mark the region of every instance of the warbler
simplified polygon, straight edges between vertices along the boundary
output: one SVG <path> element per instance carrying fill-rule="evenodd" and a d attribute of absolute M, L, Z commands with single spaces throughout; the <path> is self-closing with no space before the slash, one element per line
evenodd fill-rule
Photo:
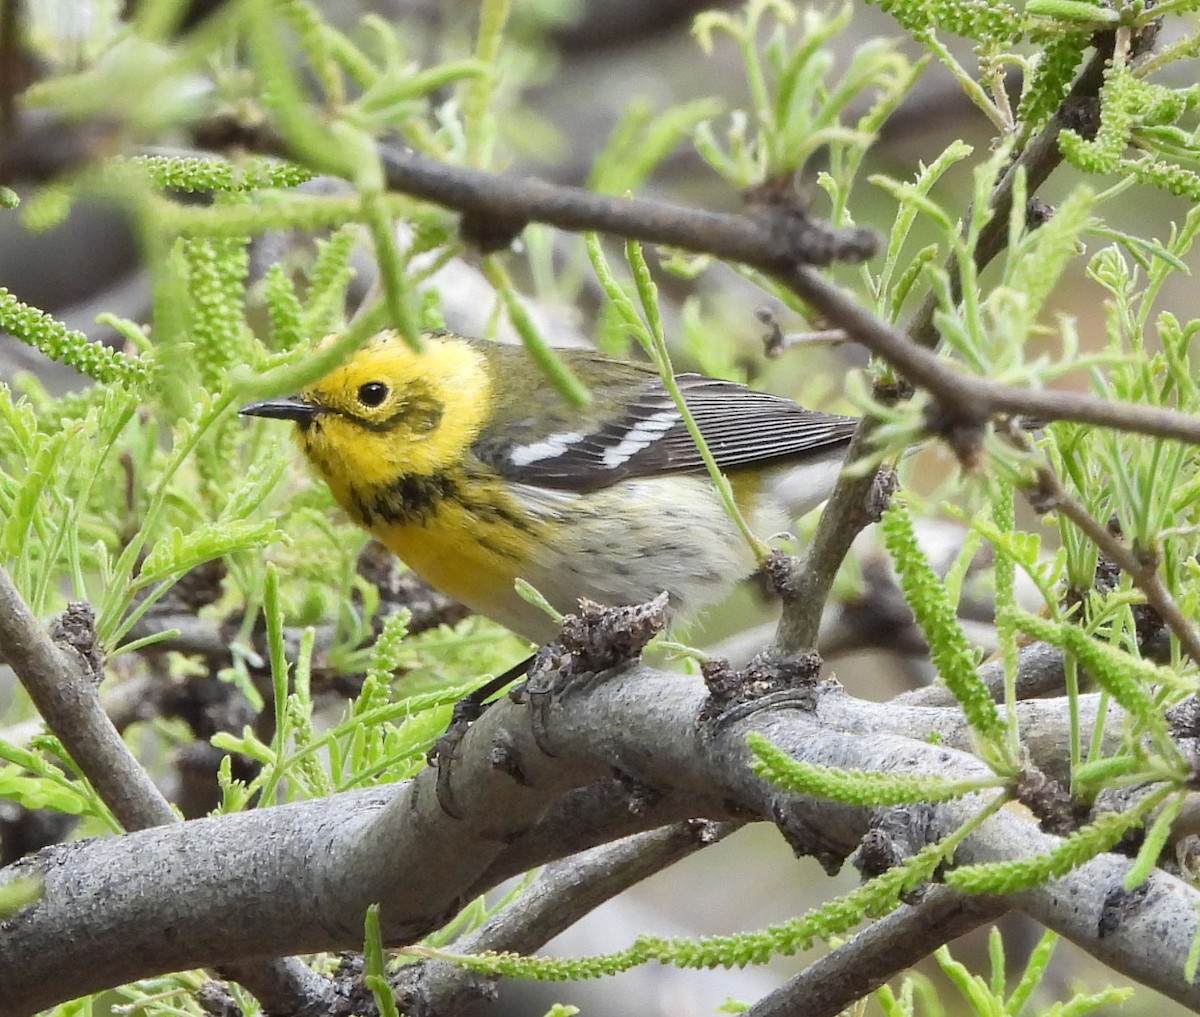
<path fill-rule="evenodd" d="M 674 619 L 717 602 L 757 566 L 754 553 L 726 511 L 676 404 L 654 368 L 580 349 L 557 352 L 588 387 L 593 399 L 581 409 L 570 405 L 555 391 L 524 348 L 437 332 L 423 335 L 423 352 L 415 352 L 396 332 L 384 331 L 312 386 L 295 396 L 256 402 L 241 408 L 240 414 L 294 421 L 296 442 L 344 509 L 433 587 L 538 644 L 553 638 L 557 626 L 546 613 L 517 594 L 514 580 L 525 579 L 561 613 L 574 611 L 581 596 L 612 606 L 646 602 L 666 590 Z M 791 400 L 699 374 L 678 374 L 679 390 L 717 464 L 728 477 L 740 509 L 755 533 L 776 533 L 828 497 L 858 420 L 806 409 Z"/>

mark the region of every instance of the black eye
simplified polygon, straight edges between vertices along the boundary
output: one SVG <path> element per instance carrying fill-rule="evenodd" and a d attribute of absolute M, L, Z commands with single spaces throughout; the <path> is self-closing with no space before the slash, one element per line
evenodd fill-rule
<path fill-rule="evenodd" d="M 388 394 L 388 388 L 386 384 L 376 381 L 363 384 L 358 390 L 357 395 L 359 402 L 368 407 L 377 407 L 383 403 Z"/>

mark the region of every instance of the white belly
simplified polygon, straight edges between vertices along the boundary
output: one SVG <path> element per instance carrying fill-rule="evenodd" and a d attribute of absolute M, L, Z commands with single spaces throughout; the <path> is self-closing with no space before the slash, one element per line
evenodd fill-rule
<path fill-rule="evenodd" d="M 678 475 L 666 486 L 661 481 L 633 479 L 585 496 L 517 485 L 522 502 L 548 517 L 572 516 L 574 521 L 558 532 L 524 576 L 562 614 L 574 611 L 580 595 L 610 605 L 641 603 L 667 591 L 673 618 L 685 617 L 722 599 L 738 581 L 753 573 L 757 561 L 743 536 L 727 515 L 709 479 L 700 475 Z M 804 488 L 804 496 L 796 500 L 783 490 L 783 477 L 768 476 L 762 494 L 748 521 L 753 531 L 763 539 L 789 526 L 794 514 L 775 495 L 781 495 L 803 511 L 815 505 L 828 491 L 823 479 Z M 616 517 L 625 521 L 620 527 L 611 523 Z M 836 476 L 836 462 L 829 473 Z"/>

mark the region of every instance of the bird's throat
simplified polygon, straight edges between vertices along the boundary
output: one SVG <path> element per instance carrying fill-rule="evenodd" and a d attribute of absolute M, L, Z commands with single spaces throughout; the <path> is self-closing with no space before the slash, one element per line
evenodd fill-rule
<path fill-rule="evenodd" d="M 399 526 L 425 524 L 436 514 L 441 503 L 448 499 L 457 499 L 458 485 L 448 472 L 423 475 L 417 474 L 404 475 L 387 485 L 365 486 L 350 485 L 344 506 L 357 523 L 369 529 L 382 525 Z"/>

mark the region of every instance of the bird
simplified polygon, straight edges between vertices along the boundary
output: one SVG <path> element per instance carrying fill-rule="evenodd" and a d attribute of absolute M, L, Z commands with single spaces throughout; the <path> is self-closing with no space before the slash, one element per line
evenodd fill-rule
<path fill-rule="evenodd" d="M 526 580 L 559 614 L 571 613 L 583 597 L 613 607 L 647 602 L 666 591 L 673 621 L 691 616 L 720 600 L 758 565 L 756 553 L 728 514 L 674 399 L 654 367 L 576 348 L 556 352 L 589 389 L 592 398 L 583 408 L 569 404 L 551 385 L 525 348 L 438 331 L 424 332 L 418 353 L 395 330 L 383 330 L 319 380 L 296 395 L 254 402 L 239 409 L 246 416 L 292 421 L 298 447 L 352 520 L 370 532 L 432 587 L 538 645 L 557 633 L 555 618 L 517 593 L 516 580 Z M 729 479 L 738 506 L 755 533 L 777 533 L 829 497 L 859 419 L 804 408 L 792 400 L 701 374 L 681 373 L 674 380 L 715 462 Z"/>

